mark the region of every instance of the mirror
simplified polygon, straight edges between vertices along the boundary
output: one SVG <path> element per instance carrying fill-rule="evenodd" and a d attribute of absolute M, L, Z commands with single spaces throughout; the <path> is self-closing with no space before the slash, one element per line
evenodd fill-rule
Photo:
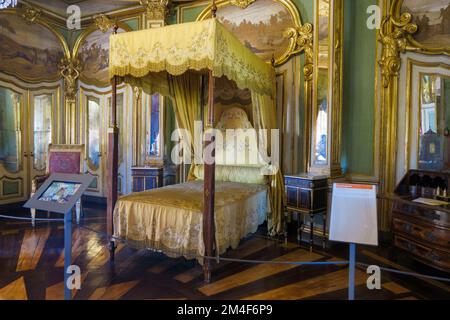
<path fill-rule="evenodd" d="M 100 104 L 99 99 L 92 97 L 87 97 L 87 121 L 88 125 L 87 132 L 87 144 L 88 164 L 93 170 L 97 170 L 99 167 L 101 154 L 100 151 L 100 135 L 101 125 L 100 108 Z"/>
<path fill-rule="evenodd" d="M 316 19 L 317 23 L 316 36 L 317 41 L 316 46 L 316 78 L 315 93 L 314 120 L 315 124 L 313 127 L 315 131 L 313 137 L 314 141 L 313 148 L 313 163 L 317 165 L 323 165 L 328 163 L 328 152 L 327 148 L 328 142 L 328 137 L 329 108 L 328 105 L 329 101 L 328 97 L 329 69 L 329 26 L 330 0 L 316 0 Z"/>
<path fill-rule="evenodd" d="M 163 97 L 159 94 L 154 94 L 150 96 L 145 95 L 144 113 L 143 116 L 144 119 L 143 128 L 144 139 L 145 165 L 157 164 L 158 160 L 162 160 L 163 156 L 162 126 L 163 116 Z"/>
<path fill-rule="evenodd" d="M 42 171 L 46 169 L 47 163 L 48 146 L 52 141 L 52 94 L 43 94 L 34 96 L 34 124 L 33 128 L 34 146 L 34 168 L 37 170 Z"/>
<path fill-rule="evenodd" d="M 437 74 L 420 74 L 419 121 L 419 169 L 438 171 L 445 171 L 450 170 L 450 77 Z"/>
<path fill-rule="evenodd" d="M 0 87 L 0 164 L 8 171 L 13 173 L 19 171 L 21 163 L 21 139 L 22 135 L 21 128 L 21 102 L 22 96 L 19 94 L 7 88 Z"/>

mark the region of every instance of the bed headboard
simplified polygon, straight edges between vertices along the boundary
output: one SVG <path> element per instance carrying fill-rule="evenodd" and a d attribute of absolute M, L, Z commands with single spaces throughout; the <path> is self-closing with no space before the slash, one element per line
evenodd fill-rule
<path fill-rule="evenodd" d="M 237 107 L 232 107 L 226 109 L 222 114 L 216 128 L 220 130 L 233 129 L 253 129 L 253 127 L 249 120 L 247 113 L 241 108 Z"/>
<path fill-rule="evenodd" d="M 230 181 L 234 182 L 263 184 L 267 183 L 267 177 L 263 175 L 261 168 L 265 166 L 259 162 L 256 136 L 256 132 L 249 120 L 247 114 L 242 108 L 236 107 L 229 107 L 222 114 L 216 128 L 222 132 L 222 139 L 216 136 L 216 181 Z M 203 165 L 197 165 L 194 169 L 194 176 L 199 179 L 203 180 Z"/>

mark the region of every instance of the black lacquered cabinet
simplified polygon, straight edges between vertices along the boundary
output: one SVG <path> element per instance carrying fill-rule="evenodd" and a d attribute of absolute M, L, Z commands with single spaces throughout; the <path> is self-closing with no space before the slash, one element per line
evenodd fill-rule
<path fill-rule="evenodd" d="M 132 167 L 132 192 L 138 192 L 148 190 L 155 188 L 159 188 L 163 186 L 164 182 L 163 171 L 164 173 L 163 167 Z"/>
<path fill-rule="evenodd" d="M 310 217 L 310 244 L 312 247 L 313 241 L 313 231 L 314 227 L 313 223 L 314 215 L 319 214 L 323 216 L 323 245 L 325 245 L 326 223 L 328 188 L 328 178 L 325 176 L 320 176 L 309 174 L 301 174 L 297 175 L 286 175 L 284 178 L 285 182 L 286 202 L 286 217 L 290 212 L 295 212 L 301 214 L 308 214 Z M 298 241 L 301 241 L 303 226 L 303 224 L 299 216 L 297 234 Z M 287 230 L 287 225 L 285 229 Z"/>

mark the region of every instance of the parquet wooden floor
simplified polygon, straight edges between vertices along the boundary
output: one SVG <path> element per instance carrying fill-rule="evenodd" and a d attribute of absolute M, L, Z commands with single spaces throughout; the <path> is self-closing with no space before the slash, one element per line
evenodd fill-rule
<path fill-rule="evenodd" d="M 73 235 L 73 263 L 81 268 L 81 289 L 73 293 L 74 299 L 294 299 L 347 299 L 347 266 L 305 266 L 265 264 L 261 265 L 227 262 L 214 265 L 213 280 L 209 285 L 204 283 L 201 267 L 194 261 L 168 258 L 162 254 L 144 250 L 137 250 L 119 243 L 114 266 L 109 263 L 105 239 L 96 232 L 74 226 Z M 38 223 L 34 229 L 29 222 L 0 219 L 0 299 L 63 299 L 63 223 Z M 433 281 L 426 282 L 405 277 L 382 273 L 382 290 L 368 290 L 366 286 L 367 273 L 362 268 L 356 271 L 356 299 L 426 299 L 449 298 L 450 289 L 447 285 Z M 292 242 L 287 245 L 264 238 L 261 232 L 243 240 L 238 249 L 229 251 L 225 256 L 236 258 L 282 261 L 325 261 L 346 259 L 336 255 L 333 249 L 311 251 Z M 105 231 L 105 210 L 94 206 L 86 207 L 82 225 L 100 231 Z M 362 247 L 358 253 L 358 260 L 368 263 L 390 264 L 389 260 Z M 21 212 L 9 212 L 16 215 Z"/>

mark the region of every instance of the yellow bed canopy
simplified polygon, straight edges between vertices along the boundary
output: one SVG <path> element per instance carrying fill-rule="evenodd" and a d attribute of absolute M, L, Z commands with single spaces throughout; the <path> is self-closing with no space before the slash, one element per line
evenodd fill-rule
<path fill-rule="evenodd" d="M 216 19 L 212 18 L 207 20 L 111 35 L 110 47 L 109 73 L 111 78 L 116 77 L 128 84 L 142 88 L 147 94 L 159 93 L 172 98 L 175 113 L 179 127 L 194 133 L 194 120 L 201 120 L 201 75 L 207 73 L 214 78 L 220 78 L 224 76 L 235 83 L 241 89 L 250 89 L 252 98 L 253 119 L 255 129 L 276 129 L 275 84 L 275 71 L 273 67 L 262 60 L 243 44 Z M 282 218 L 284 186 L 280 170 L 273 176 L 270 190 L 272 212 L 268 222 L 269 231 L 273 234 L 281 232 L 283 227 Z"/>
<path fill-rule="evenodd" d="M 249 89 L 253 92 L 273 97 L 275 88 L 275 75 L 274 68 L 263 61 L 245 46 L 216 19 L 210 19 L 202 21 L 172 25 L 160 28 L 149 29 L 112 35 L 110 41 L 110 54 L 109 69 L 110 77 L 117 76 L 124 77 L 125 82 L 131 78 L 139 79 L 142 83 L 147 82 L 146 88 L 150 88 L 155 85 L 151 80 L 161 81 L 161 77 L 151 76 L 151 73 L 167 73 L 174 76 L 180 75 L 189 70 L 211 70 L 213 76 L 218 78 L 224 76 L 233 81 L 242 89 Z"/>

